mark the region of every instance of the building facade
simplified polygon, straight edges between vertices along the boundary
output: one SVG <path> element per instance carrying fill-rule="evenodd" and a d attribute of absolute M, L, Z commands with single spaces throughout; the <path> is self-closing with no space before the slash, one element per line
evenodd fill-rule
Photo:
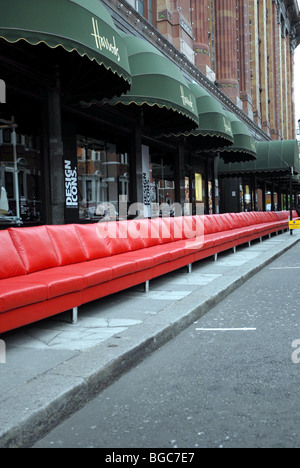
<path fill-rule="evenodd" d="M 217 86 L 262 129 L 273 139 L 288 139 L 295 138 L 295 125 L 293 93 L 293 69 L 294 51 L 299 42 L 299 11 L 297 1 L 281 0 L 250 0 L 246 1 L 236 0 L 129 0 L 129 4 L 150 21 L 153 26 L 193 64 Z"/>
<path fill-rule="evenodd" d="M 18 9 L 27 7 L 19 0 L 11 0 L 12 19 L 0 19 L 1 66 L 0 125 L 0 228 L 14 225 L 59 224 L 73 222 L 94 222 L 108 215 L 107 205 L 114 206 L 117 217 L 121 217 L 123 206 L 145 201 L 144 181 L 147 177 L 147 201 L 160 207 L 155 214 L 161 216 L 164 205 L 168 214 L 173 203 L 190 203 L 194 209 L 196 203 L 203 203 L 205 213 L 219 212 L 222 195 L 218 178 L 218 144 L 213 152 L 204 138 L 196 148 L 188 143 L 183 131 L 180 136 L 158 134 L 156 124 L 162 125 L 168 121 L 159 103 L 152 114 L 150 125 L 146 125 L 147 112 L 144 107 L 111 105 L 108 100 L 128 90 L 129 76 L 122 90 L 117 88 L 116 73 L 104 79 L 93 56 L 74 47 L 74 43 L 65 45 L 64 53 L 44 35 L 36 40 L 21 34 L 17 37 L 7 34 L 10 27 L 15 31 L 14 4 L 18 4 Z M 299 8 L 296 0 L 250 0 L 246 2 L 234 0 L 94 0 L 88 3 L 97 10 L 104 7 L 110 16 L 108 23 L 119 33 L 143 39 L 180 72 L 186 82 L 197 84 L 227 112 L 233 113 L 247 129 L 252 138 L 257 141 L 294 139 L 296 130 L 293 96 L 293 53 L 300 40 Z M 97 52 L 112 54 L 116 68 L 119 64 L 121 47 L 103 36 L 101 17 L 92 12 L 85 40 L 92 40 Z M 74 13 L 74 30 L 83 35 L 86 31 Z M 64 8 L 85 4 L 82 0 L 71 1 L 63 0 Z M 182 93 L 181 98 L 190 105 L 190 94 Z M 42 0 L 51 13 L 51 0 Z M 121 79 L 125 72 L 117 67 Z M 36 3 L 29 0 L 27 6 Z"/>

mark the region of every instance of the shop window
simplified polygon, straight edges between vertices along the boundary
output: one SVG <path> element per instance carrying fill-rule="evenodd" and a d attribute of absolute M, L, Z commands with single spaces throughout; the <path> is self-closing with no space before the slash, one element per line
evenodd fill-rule
<path fill-rule="evenodd" d="M 119 218 L 120 214 L 120 201 L 125 204 L 130 202 L 129 198 L 130 182 L 128 154 L 119 152 L 116 145 L 106 141 L 78 136 L 77 141 L 78 180 L 79 194 L 79 218 L 83 221 L 91 221 L 95 220 Z"/>
<path fill-rule="evenodd" d="M 41 190 L 41 157 L 39 147 L 39 139 L 22 135 L 17 132 L 15 140 L 12 132 L 10 128 L 3 128 L 0 134 L 0 225 L 11 224 L 29 224 L 41 222 L 42 211 Z"/>
<path fill-rule="evenodd" d="M 252 205 L 251 196 L 250 187 L 249 185 L 245 185 L 244 190 L 244 211 L 252 211 Z"/>
<path fill-rule="evenodd" d="M 167 154 L 157 154 L 159 153 L 150 150 L 150 195 L 152 207 L 152 211 L 151 216 L 165 216 L 167 217 L 174 214 L 175 192 L 175 185 L 174 162 L 171 155 Z M 157 206 L 157 209 L 155 213 L 155 206 Z"/>
<path fill-rule="evenodd" d="M 153 23 L 153 11 L 154 9 L 153 0 L 148 0 L 148 20 L 152 25 Z"/>
<path fill-rule="evenodd" d="M 142 16 L 144 16 L 152 25 L 153 23 L 153 18 L 155 14 L 154 12 L 155 8 L 155 3 L 151 0 L 127 0 L 130 5 Z"/>

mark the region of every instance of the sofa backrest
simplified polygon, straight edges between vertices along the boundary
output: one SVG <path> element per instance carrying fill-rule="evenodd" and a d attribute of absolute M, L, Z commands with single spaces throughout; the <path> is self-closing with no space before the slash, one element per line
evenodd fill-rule
<path fill-rule="evenodd" d="M 10 228 L 8 231 L 23 263 L 27 273 L 31 273 L 42 270 L 59 266 L 60 264 L 47 230 L 47 226 L 38 226 L 40 227 L 22 228 Z"/>
<path fill-rule="evenodd" d="M 47 226 L 47 231 L 50 238 L 52 242 L 60 266 L 62 266 L 77 263 L 85 262 L 88 258 L 81 241 L 77 233 L 75 225 L 53 225 L 51 226 Z"/>
<path fill-rule="evenodd" d="M 101 227 L 103 225 L 97 224 L 76 225 L 75 228 L 82 245 L 86 254 L 88 260 L 92 260 L 107 257 L 111 255 L 111 251 L 107 237 L 106 238 L 107 233 Z"/>
<path fill-rule="evenodd" d="M 148 224 L 141 222 L 145 220 L 133 220 L 129 221 L 125 220 L 126 221 L 122 221 L 115 223 L 118 228 L 117 232 L 121 238 L 126 242 L 126 246 L 127 250 L 132 251 L 139 250 L 145 248 L 145 244 L 144 240 L 148 235 Z"/>
<path fill-rule="evenodd" d="M 0 279 L 16 277 L 22 275 L 26 275 L 26 270 L 23 262 L 20 257 L 8 231 L 0 231 Z"/>

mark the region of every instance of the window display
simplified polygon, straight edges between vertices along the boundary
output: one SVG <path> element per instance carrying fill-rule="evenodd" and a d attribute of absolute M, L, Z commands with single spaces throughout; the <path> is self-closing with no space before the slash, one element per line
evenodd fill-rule
<path fill-rule="evenodd" d="M 129 203 L 129 190 L 130 186 L 129 163 L 128 153 L 119 153 L 115 144 L 104 141 L 78 136 L 77 144 L 78 177 L 79 199 L 79 216 L 80 220 L 90 220 L 111 219 L 115 217 L 119 218 L 119 203 Z"/>
<path fill-rule="evenodd" d="M 174 210 L 175 196 L 175 180 L 174 165 L 172 159 L 172 155 L 166 153 L 164 154 L 160 154 L 150 149 L 150 183 L 151 191 L 152 213 L 151 212 L 152 217 L 159 216 L 165 217 L 174 216 L 175 212 Z M 158 208 L 156 213 L 154 209 L 155 205 Z"/>
<path fill-rule="evenodd" d="M 40 222 L 41 218 L 42 205 L 41 198 L 41 164 L 38 138 L 26 136 L 16 133 L 10 128 L 0 128 L 0 224 L 26 224 Z"/>

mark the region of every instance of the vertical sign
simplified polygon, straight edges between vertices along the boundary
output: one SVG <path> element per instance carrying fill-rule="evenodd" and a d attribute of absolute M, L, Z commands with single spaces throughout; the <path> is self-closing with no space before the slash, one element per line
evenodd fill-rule
<path fill-rule="evenodd" d="M 77 159 L 77 145 L 76 128 L 74 124 L 64 122 L 62 126 L 63 150 L 64 157 L 62 161 L 63 167 L 64 184 L 65 204 L 64 214 L 65 216 L 65 223 L 70 224 L 77 223 L 79 219 L 79 201 L 80 203 L 79 194 L 78 178 Z"/>
<path fill-rule="evenodd" d="M 143 193 L 144 215 L 145 218 L 150 218 L 151 216 L 151 207 L 150 184 L 150 164 L 149 147 L 144 145 L 142 145 L 142 173 Z"/>
<path fill-rule="evenodd" d="M 64 163 L 65 190 L 65 203 L 66 209 L 78 209 L 78 184 L 77 167 L 72 166 L 72 162 L 69 160 L 65 160 Z"/>

